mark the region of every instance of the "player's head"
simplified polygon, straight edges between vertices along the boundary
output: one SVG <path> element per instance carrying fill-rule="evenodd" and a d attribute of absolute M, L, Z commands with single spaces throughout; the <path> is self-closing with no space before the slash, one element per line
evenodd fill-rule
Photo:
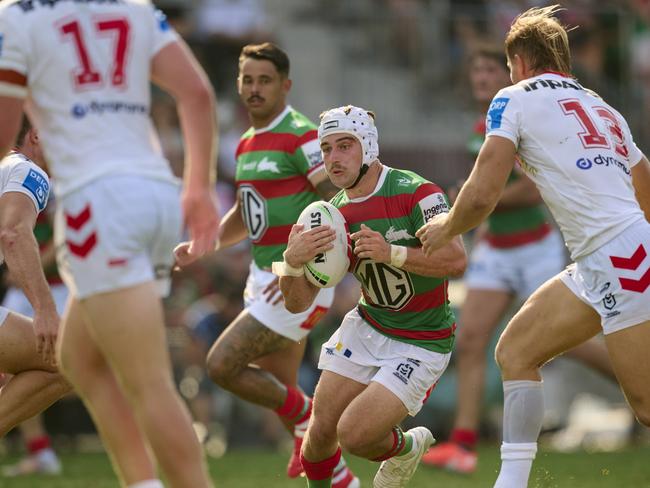
<path fill-rule="evenodd" d="M 371 163 L 377 160 L 379 154 L 377 129 L 374 122 L 375 117 L 374 113 L 361 108 L 348 105 L 328 110 L 321 114 L 318 135 L 326 170 L 333 184 L 339 188 L 348 189 L 354 188 L 366 173 Z"/>
<path fill-rule="evenodd" d="M 571 71 L 571 62 L 567 30 L 554 15 L 560 10 L 559 4 L 542 8 L 533 8 L 519 15 L 513 22 L 505 40 L 505 48 L 511 72 L 511 78 L 513 83 L 545 71 L 552 71 L 569 75 Z"/>
<path fill-rule="evenodd" d="M 23 115 L 21 125 L 18 133 L 16 137 L 16 141 L 15 146 L 19 148 L 24 145 L 29 135 L 32 130 L 32 126 L 27 116 Z"/>
<path fill-rule="evenodd" d="M 31 124 L 29 120 L 26 116 L 23 116 L 21 126 L 18 134 L 16 138 L 16 144 L 15 144 L 17 151 L 23 154 L 44 170 L 48 170 L 44 155 L 40 143 L 40 138 L 35 128 Z"/>
<path fill-rule="evenodd" d="M 489 104 L 499 90 L 510 84 L 509 72 L 506 55 L 500 46 L 485 45 L 474 50 L 471 54 L 469 60 L 469 77 L 473 98 L 480 104 Z"/>
<path fill-rule="evenodd" d="M 290 65 L 288 56 L 283 50 L 269 42 L 260 44 L 244 46 L 239 57 L 238 92 L 242 101 L 253 118 L 265 119 L 282 110 L 286 103 L 286 97 L 291 87 L 291 81 L 289 77 L 289 71 Z"/>

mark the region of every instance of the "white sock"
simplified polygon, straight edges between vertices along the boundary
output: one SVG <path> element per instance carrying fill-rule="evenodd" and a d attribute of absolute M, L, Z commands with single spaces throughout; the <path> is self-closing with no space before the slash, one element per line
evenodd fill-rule
<path fill-rule="evenodd" d="M 526 488 L 532 465 L 537 449 L 537 440 L 542 425 L 544 406 L 542 387 L 542 383 L 538 381 L 520 380 L 522 381 L 504 381 L 504 400 L 503 441 L 501 452 L 502 463 L 500 472 L 494 488 Z"/>
<path fill-rule="evenodd" d="M 160 479 L 151 479 L 149 480 L 144 480 L 128 486 L 127 488 L 164 488 L 164 486 Z"/>
<path fill-rule="evenodd" d="M 500 473 L 493 488 L 526 488 L 528 485 L 528 480 L 537 449 L 537 443 L 520 443 L 510 444 L 504 442 L 501 447 L 501 455 L 502 463 Z"/>

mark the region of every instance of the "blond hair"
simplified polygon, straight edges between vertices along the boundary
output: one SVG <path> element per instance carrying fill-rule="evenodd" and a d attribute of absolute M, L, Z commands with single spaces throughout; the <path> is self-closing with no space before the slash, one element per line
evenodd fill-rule
<path fill-rule="evenodd" d="M 571 62 L 568 37 L 567 33 L 569 29 L 561 24 L 554 14 L 563 9 L 558 5 L 554 5 L 546 7 L 530 9 L 518 16 L 513 22 L 505 40 L 506 55 L 511 59 L 516 54 L 525 58 L 530 65 L 530 69 L 535 71 L 544 70 L 556 71 L 567 75 L 571 73 Z"/>

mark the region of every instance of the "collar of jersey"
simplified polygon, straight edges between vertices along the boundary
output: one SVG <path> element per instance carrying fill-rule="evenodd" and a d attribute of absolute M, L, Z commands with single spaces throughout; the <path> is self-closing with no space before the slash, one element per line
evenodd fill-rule
<path fill-rule="evenodd" d="M 375 187 L 373 191 L 369 194 L 365 196 L 352 199 L 348 199 L 350 203 L 359 203 L 363 202 L 368 199 L 374 195 L 380 190 L 383 185 L 385 180 L 388 173 L 392 168 L 385 165 L 383 165 L 381 174 Z"/>
<path fill-rule="evenodd" d="M 280 124 L 280 123 L 292 109 L 291 105 L 287 105 L 283 111 L 267 126 L 259 129 L 254 129 L 255 134 L 263 133 L 271 130 Z"/>

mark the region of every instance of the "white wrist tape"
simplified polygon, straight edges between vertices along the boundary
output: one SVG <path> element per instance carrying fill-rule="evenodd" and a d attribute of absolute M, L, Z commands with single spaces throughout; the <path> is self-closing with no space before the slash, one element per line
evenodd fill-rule
<path fill-rule="evenodd" d="M 407 258 L 407 249 L 405 246 L 395 245 L 391 245 L 391 265 L 400 268 L 403 266 Z"/>
<path fill-rule="evenodd" d="M 286 276 L 299 277 L 304 275 L 304 267 L 295 268 L 289 265 L 283 261 L 278 262 L 272 262 L 272 273 L 279 277 Z"/>

